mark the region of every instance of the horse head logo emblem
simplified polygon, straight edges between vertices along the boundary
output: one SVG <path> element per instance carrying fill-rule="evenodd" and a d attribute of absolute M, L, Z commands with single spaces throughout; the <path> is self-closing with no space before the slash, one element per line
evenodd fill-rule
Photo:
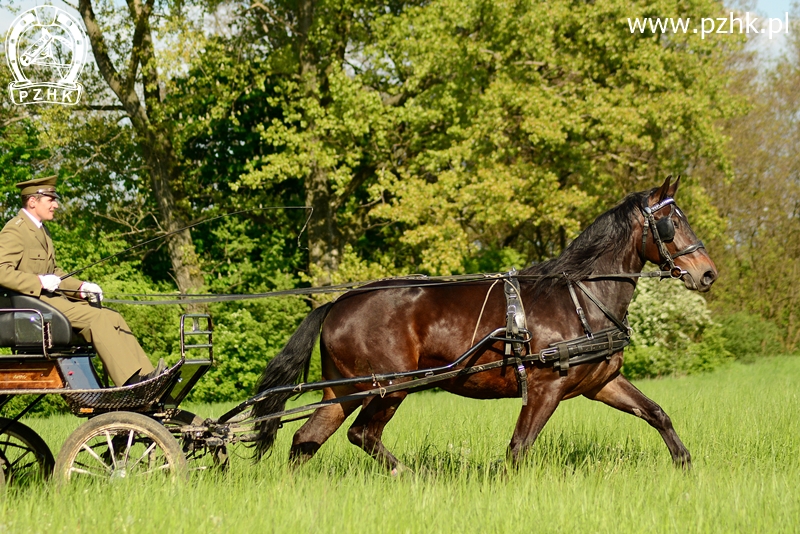
<path fill-rule="evenodd" d="M 81 25 L 68 13 L 54 6 L 37 6 L 21 14 L 12 24 L 7 35 L 5 45 L 8 64 L 15 79 L 9 85 L 9 92 L 12 102 L 18 105 L 41 104 L 52 104 L 73 105 L 78 103 L 83 92 L 83 86 L 76 80 L 84 66 L 88 49 L 88 39 Z"/>

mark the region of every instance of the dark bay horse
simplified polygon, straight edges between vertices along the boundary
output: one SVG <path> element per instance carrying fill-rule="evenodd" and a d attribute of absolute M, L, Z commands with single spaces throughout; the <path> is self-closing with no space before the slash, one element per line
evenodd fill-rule
<path fill-rule="evenodd" d="M 323 379 L 329 380 L 438 367 L 454 361 L 478 339 L 506 323 L 506 302 L 502 287 L 491 290 L 491 279 L 443 285 L 396 280 L 380 282 L 381 290 L 351 292 L 311 312 L 281 352 L 270 363 L 260 381 L 259 391 L 296 382 L 307 367 L 316 339 L 320 336 Z M 535 353 L 555 342 L 583 337 L 584 331 L 567 284 L 580 279 L 617 319 L 624 317 L 635 290 L 636 277 L 598 278 L 599 274 L 640 273 L 647 261 L 676 269 L 688 290 L 708 291 L 717 276 L 717 269 L 673 199 L 679 184 L 668 177 L 662 186 L 646 192 L 631 194 L 601 216 L 570 244 L 559 258 L 520 271 L 520 293 L 531 335 L 530 350 Z M 692 459 L 663 410 L 620 374 L 623 358 L 621 349 L 608 359 L 571 366 L 566 374 L 535 361 L 526 363 L 528 402 L 522 408 L 507 452 L 514 462 L 531 446 L 561 401 L 581 395 L 642 418 L 660 432 L 675 463 L 689 468 Z M 294 435 L 290 456 L 295 462 L 310 459 L 356 408 L 362 408 L 348 431 L 348 439 L 393 471 L 402 465 L 381 442 L 382 431 L 409 392 L 395 391 L 382 396 L 319 408 Z M 520 397 L 520 386 L 516 373 L 511 365 L 437 382 L 436 386 L 458 395 L 482 399 Z M 577 297 L 593 330 L 614 326 L 611 319 L 582 292 Z M 257 453 L 260 458 L 272 445 L 279 423 L 274 419 L 259 423 Z M 272 395 L 254 407 L 255 417 L 281 411 L 290 395 Z M 503 343 L 498 342 L 469 360 L 473 366 L 503 359 Z M 332 399 L 372 388 L 372 383 L 325 388 L 323 399 Z M 537 278 L 530 275 L 555 275 Z"/>

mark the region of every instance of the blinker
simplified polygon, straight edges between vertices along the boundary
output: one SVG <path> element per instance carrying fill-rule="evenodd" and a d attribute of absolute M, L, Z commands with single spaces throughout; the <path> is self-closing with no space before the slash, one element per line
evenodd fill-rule
<path fill-rule="evenodd" d="M 675 228 L 670 216 L 668 216 L 663 218 L 656 221 L 656 228 L 658 232 L 659 236 L 663 242 L 670 242 L 674 240 L 675 234 Z"/>
<path fill-rule="evenodd" d="M 660 239 L 666 243 L 673 242 L 675 235 L 675 229 L 672 217 L 675 210 L 675 206 L 673 203 L 670 207 L 670 211 L 668 215 L 658 220 L 655 225 Z"/>

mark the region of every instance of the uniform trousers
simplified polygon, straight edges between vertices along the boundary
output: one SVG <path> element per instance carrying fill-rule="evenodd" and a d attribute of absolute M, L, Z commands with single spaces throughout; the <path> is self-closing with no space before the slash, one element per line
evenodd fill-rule
<path fill-rule="evenodd" d="M 152 372 L 154 368 L 124 319 L 118 312 L 105 308 L 96 308 L 83 300 L 77 301 L 59 296 L 49 296 L 43 293 L 40 298 L 64 314 L 73 326 L 86 341 L 92 343 L 115 385 L 121 386 L 134 375 Z"/>

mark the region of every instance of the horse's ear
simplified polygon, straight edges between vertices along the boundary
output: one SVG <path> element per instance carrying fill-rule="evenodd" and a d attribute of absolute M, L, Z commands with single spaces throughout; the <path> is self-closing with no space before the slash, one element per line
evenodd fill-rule
<path fill-rule="evenodd" d="M 680 174 L 677 179 L 671 184 L 667 193 L 668 197 L 675 199 L 675 194 L 676 194 L 681 177 Z"/>
<path fill-rule="evenodd" d="M 672 178 L 672 175 L 668 175 L 661 186 L 656 193 L 656 202 L 660 202 L 669 197 L 674 198 L 674 195 L 677 190 L 678 184 L 680 180 L 680 176 L 673 184 L 669 184 Z"/>

